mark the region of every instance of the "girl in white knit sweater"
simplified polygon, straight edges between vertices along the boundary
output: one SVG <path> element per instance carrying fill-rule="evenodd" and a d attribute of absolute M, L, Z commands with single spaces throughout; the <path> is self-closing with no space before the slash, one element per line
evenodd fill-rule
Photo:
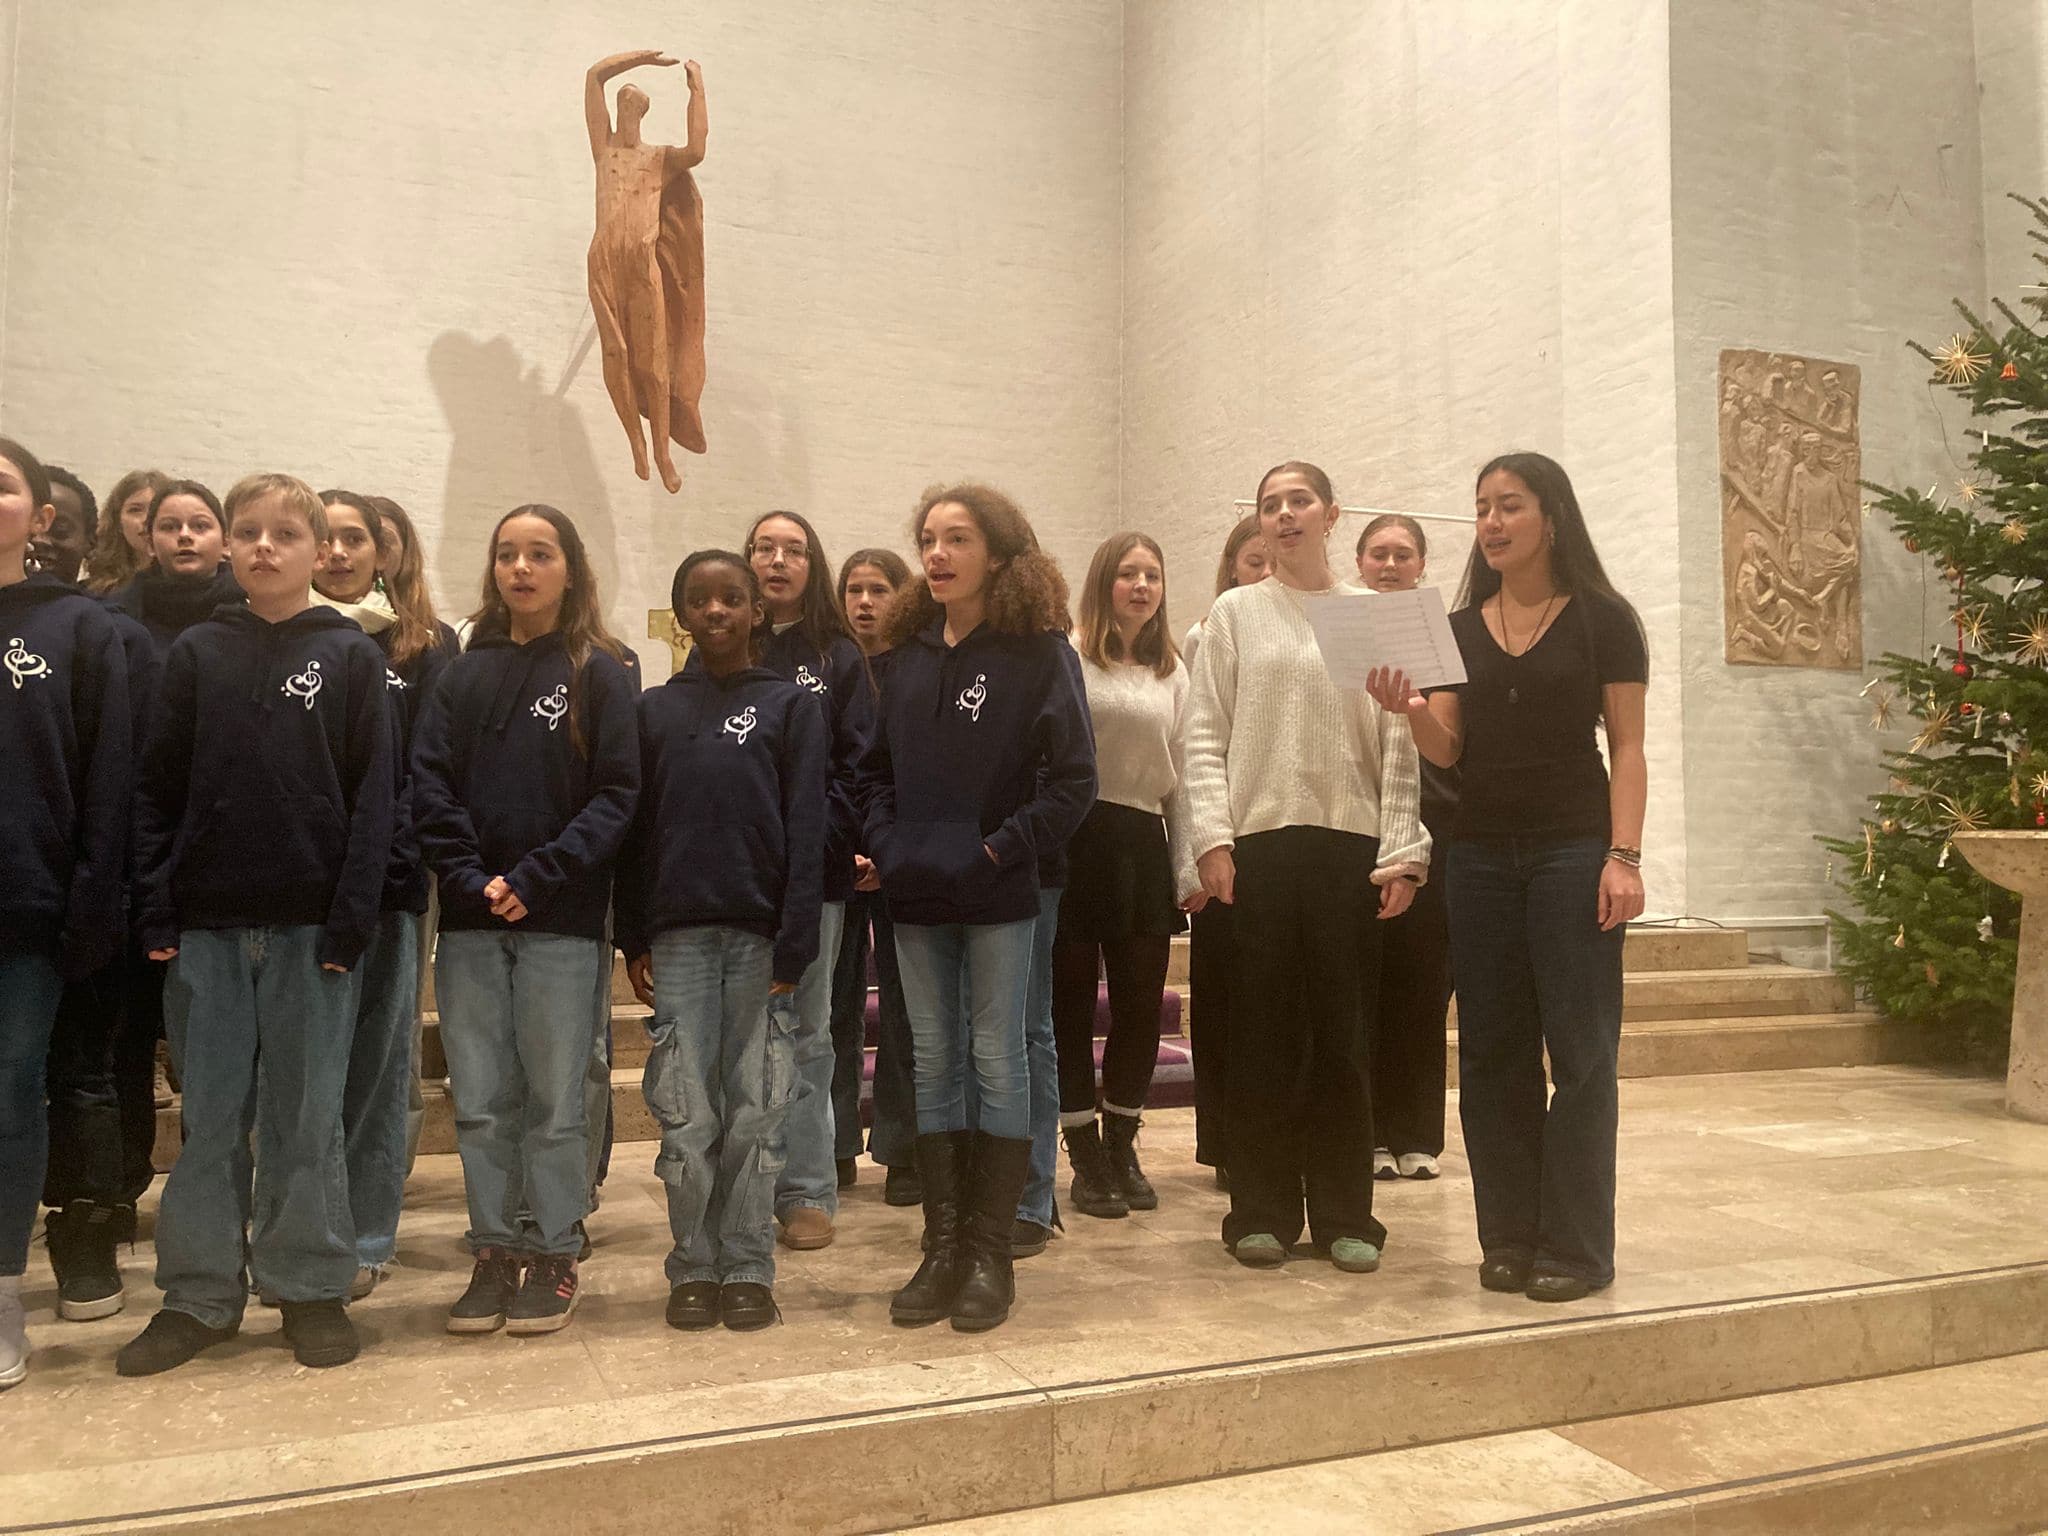
<path fill-rule="evenodd" d="M 1177 743 L 1187 684 L 1166 617 L 1163 555 L 1157 542 L 1140 532 L 1116 533 L 1097 548 L 1082 596 L 1076 641 L 1096 745 L 1098 797 L 1068 846 L 1069 869 L 1053 948 L 1052 1007 L 1059 1068 L 1060 1118 L 1073 1172 L 1072 1205 L 1084 1215 L 1110 1218 L 1157 1207 L 1158 1197 L 1139 1165 L 1134 1142 L 1156 1064 L 1171 936 L 1183 929 L 1174 854 L 1193 884 L 1193 865 L 1169 835 L 1178 802 Z M 1099 1125 L 1093 1047 L 1099 975 L 1106 981 L 1111 1022 L 1104 1050 Z"/>
<path fill-rule="evenodd" d="M 1403 912 L 1427 874 L 1430 840 L 1419 819 L 1419 778 L 1414 745 L 1399 717 L 1389 716 L 1360 691 L 1341 692 L 1331 683 L 1303 609 L 1302 596 L 1345 589 L 1331 568 L 1327 544 L 1339 507 L 1326 474 L 1294 460 L 1270 470 L 1260 483 L 1255 505 L 1274 576 L 1222 595 L 1211 611 L 1193 674 L 1184 743 L 1187 842 L 1198 854 L 1199 896 L 1234 905 L 1235 944 L 1226 1078 L 1231 1206 L 1222 1234 L 1240 1262 L 1257 1268 L 1281 1264 L 1306 1223 L 1314 1246 L 1347 1272 L 1376 1270 L 1386 1230 L 1372 1215 L 1372 1133 L 1366 1043 L 1368 1011 L 1375 1005 L 1381 936 L 1377 921 Z"/>

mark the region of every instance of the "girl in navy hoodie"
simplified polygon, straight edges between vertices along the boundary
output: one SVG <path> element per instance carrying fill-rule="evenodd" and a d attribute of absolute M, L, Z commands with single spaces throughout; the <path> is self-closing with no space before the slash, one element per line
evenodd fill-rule
<path fill-rule="evenodd" d="M 812 524 L 794 512 L 774 511 L 755 520 L 745 550 L 763 597 L 768 626 L 760 665 L 815 694 L 827 717 L 831 765 L 818 957 L 799 984 L 795 1006 L 801 1029 L 797 1045 L 798 1086 L 783 1127 L 788 1159 L 777 1181 L 775 1204 L 784 1242 L 793 1249 L 818 1249 L 833 1241 L 838 1187 L 855 1179 L 853 1154 L 838 1158 L 832 1092 L 835 1059 L 831 1028 L 831 993 L 847 903 L 854 893 L 858 836 L 855 778 L 873 719 L 873 701 L 860 648 L 849 635 L 831 579 L 831 567 Z"/>
<path fill-rule="evenodd" d="M 210 618 L 223 603 L 238 601 L 243 597 L 227 558 L 225 520 L 220 500 L 207 486 L 195 480 L 167 481 L 151 500 L 145 523 L 153 561 L 105 600 L 144 625 L 158 647 L 159 663 L 183 631 Z"/>
<path fill-rule="evenodd" d="M 0 819 L 0 865 L 9 873 L 0 888 L 0 1389 L 14 1385 L 27 1375 L 28 1349 L 20 1290 L 48 1152 L 44 1070 L 63 982 L 92 974 L 118 953 L 122 937 L 122 868 L 133 779 L 125 661 L 114 623 L 93 600 L 51 576 L 27 575 L 29 541 L 54 515 L 47 478 L 39 462 L 19 445 L 0 437 L 0 766 L 25 812 Z"/>
<path fill-rule="evenodd" d="M 505 515 L 494 531 L 469 649 L 444 672 L 418 728 L 413 784 L 415 822 L 441 895 L 436 990 L 467 1193 L 475 1271 L 446 1322 L 450 1332 L 546 1333 L 565 1326 L 576 1302 L 580 1229 L 589 1201 L 583 1086 L 591 1051 L 591 1009 L 610 959 L 606 930 L 615 858 L 633 815 L 640 779 L 634 691 L 619 643 L 606 632 L 594 573 L 573 522 L 554 507 L 531 503 Z"/>
<path fill-rule="evenodd" d="M 384 655 L 386 700 L 390 708 L 398 814 L 376 930 L 363 961 L 361 999 L 351 1051 L 344 1120 L 358 1263 L 353 1295 L 366 1296 L 393 1255 L 407 1168 L 407 1120 L 419 1003 L 418 972 L 429 885 L 411 815 L 411 750 L 422 705 L 453 655 L 429 614 L 396 606 L 385 593 L 384 515 L 369 499 L 342 489 L 322 493 L 331 537 L 313 578 L 316 600 L 356 621 Z"/>
<path fill-rule="evenodd" d="M 642 796 L 619 876 L 618 939 L 637 996 L 655 1009 L 643 1090 L 663 1134 L 656 1169 L 667 1188 L 673 1248 L 666 1262 L 669 1325 L 682 1329 L 761 1327 L 775 1321 L 773 1200 L 782 1160 L 782 1121 L 796 1099 L 800 984 L 817 962 L 828 777 L 827 721 L 810 690 L 756 663 L 766 620 L 754 576 L 741 555 L 707 549 L 686 557 L 673 578 L 672 611 L 695 644 L 686 665 L 639 704 Z"/>
<path fill-rule="evenodd" d="M 1040 908 L 1039 861 L 1069 839 L 1095 797 L 1095 775 L 1087 712 L 1066 657 L 1066 582 L 1013 501 L 986 486 L 968 484 L 928 491 L 911 523 L 924 571 L 893 607 L 887 633 L 896 650 L 881 689 L 877 724 L 860 778 L 867 842 L 889 906 L 915 1045 L 917 1159 L 924 1195 L 926 1258 L 892 1304 L 893 1320 L 909 1326 L 948 1318 L 963 1332 L 992 1328 L 1006 1319 L 1013 1297 L 1010 1243 L 1033 1148 L 1024 1018 Z M 965 1091 L 971 1073 L 978 1096 L 978 1129 L 969 1133 Z"/>

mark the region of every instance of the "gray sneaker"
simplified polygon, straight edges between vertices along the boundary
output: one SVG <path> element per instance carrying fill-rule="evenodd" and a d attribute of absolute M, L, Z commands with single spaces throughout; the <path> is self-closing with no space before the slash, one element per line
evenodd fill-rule
<path fill-rule="evenodd" d="M 0 1277 L 0 1389 L 14 1386 L 26 1378 L 28 1369 L 29 1347 L 25 1326 L 25 1315 L 20 1294 L 21 1276 Z"/>

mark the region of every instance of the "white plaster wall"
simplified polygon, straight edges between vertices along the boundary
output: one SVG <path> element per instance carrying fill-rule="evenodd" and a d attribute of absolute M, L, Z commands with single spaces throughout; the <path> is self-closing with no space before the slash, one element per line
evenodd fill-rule
<path fill-rule="evenodd" d="M 7 351 L 7 336 L 4 321 L 8 280 L 8 236 L 11 212 L 13 130 L 16 94 L 14 72 L 19 14 L 18 0 L 0 0 L 0 399 L 4 399 Z"/>
<path fill-rule="evenodd" d="M 30 0 L 21 9 L 13 113 L 13 194 L 0 243 L 0 418 L 11 432 L 100 485 L 139 462 L 226 482 L 257 466 L 396 495 L 422 518 L 444 603 L 473 603 L 487 528 L 517 501 L 550 499 L 576 515 L 597 550 L 617 626 L 664 675 L 666 651 L 645 639 L 647 608 L 665 605 L 674 562 L 690 547 L 737 542 L 751 513 L 786 504 L 816 517 L 836 558 L 863 542 L 902 544 L 909 508 L 928 481 L 973 474 L 1011 489 L 1073 568 L 1112 520 L 1117 486 L 1121 10 L 1118 0 L 1042 0 L 1025 10 L 994 0 L 841 0 L 831 6 L 722 0 L 683 11 L 644 0 L 566 6 L 549 0 L 373 0 L 318 6 L 239 0 Z M 710 152 L 698 175 L 707 206 L 709 456 L 678 455 L 686 485 L 675 499 L 636 480 L 599 371 L 583 281 L 593 190 L 580 106 L 583 70 L 605 52 L 655 44 L 704 61 L 710 104 Z M 638 74 L 654 98 L 649 137 L 683 138 L 681 70 Z"/>
<path fill-rule="evenodd" d="M 1862 369 L 1862 473 L 1883 483 L 1953 483 L 1961 466 L 1949 455 L 1961 417 L 1927 386 L 1928 369 L 1904 340 L 1940 341 L 1954 329 L 1950 299 L 1981 300 L 1983 287 L 1983 224 L 1971 7 L 1967 0 L 1873 7 L 1856 0 L 1718 0 L 1672 6 L 1671 63 L 1680 510 L 1689 910 L 1712 918 L 1798 920 L 1834 901 L 1814 835 L 1852 830 L 1864 797 L 1881 784 L 1880 740 L 1858 695 L 1870 674 L 1728 666 L 1723 659 L 1716 411 L 1717 356 L 1724 346 L 1780 349 L 1856 364 Z M 1865 655 L 1915 650 L 1941 636 L 1941 587 L 1875 517 L 1863 525 Z M 1787 940 L 1818 942 L 1817 932 L 1793 930 Z"/>
<path fill-rule="evenodd" d="M 1652 908 L 1678 910 L 1685 882 L 1678 650 L 1666 24 L 1663 0 L 1573 0 L 1554 6 L 1335 0 L 1127 0 L 1125 18 L 1124 518 L 1159 533 L 1168 552 L 1170 601 L 1182 623 L 1206 610 L 1220 541 L 1266 466 L 1296 455 L 1323 464 L 1348 503 L 1469 516 L 1473 472 L 1493 453 L 1520 446 L 1550 452 L 1569 468 L 1616 581 L 1640 606 L 1652 644 L 1652 804 L 1646 835 Z M 1436 526 L 1436 576 L 1453 581 L 1470 535 Z M 1360 524 L 1344 524 L 1346 553 Z"/>
<path fill-rule="evenodd" d="M 2039 0 L 1974 0 L 1973 15 L 1977 74 L 1987 292 L 2013 301 L 2021 284 L 2042 281 L 2042 270 L 2031 256 L 2040 246 L 2027 237 L 2032 219 L 2007 196 L 2013 192 L 2037 199 L 2048 197 L 2048 112 L 2044 112 L 2044 93 L 2048 93 L 2048 7 Z"/>

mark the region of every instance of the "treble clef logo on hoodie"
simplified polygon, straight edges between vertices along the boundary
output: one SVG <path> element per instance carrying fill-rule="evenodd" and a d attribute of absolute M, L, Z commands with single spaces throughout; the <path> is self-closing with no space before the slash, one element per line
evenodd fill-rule
<path fill-rule="evenodd" d="M 12 637 L 4 657 L 4 663 L 14 689 L 20 690 L 28 678 L 48 679 L 52 674 L 46 659 L 26 649 L 24 641 L 21 637 Z"/>
<path fill-rule="evenodd" d="M 387 690 L 407 690 L 410 685 L 391 669 L 387 666 L 386 671 Z"/>
<path fill-rule="evenodd" d="M 736 739 L 736 744 L 742 746 L 757 724 L 756 707 L 748 704 L 741 712 L 726 719 L 722 729 L 722 734 L 732 734 Z"/>
<path fill-rule="evenodd" d="M 531 713 L 537 718 L 544 719 L 551 733 L 557 729 L 568 708 L 567 684 L 558 684 L 553 691 L 536 699 L 531 707 Z"/>
<path fill-rule="evenodd" d="M 972 685 L 963 690 L 957 699 L 957 708 L 968 713 L 974 722 L 978 723 L 979 711 L 987 698 L 986 675 L 978 673 Z"/>
<path fill-rule="evenodd" d="M 827 683 L 822 679 L 811 673 L 806 663 L 799 662 L 794 682 L 818 695 L 828 694 L 829 690 Z"/>
<path fill-rule="evenodd" d="M 311 710 L 323 685 L 320 661 L 309 660 L 304 671 L 287 678 L 280 688 L 280 692 L 292 698 L 301 700 L 307 710 Z"/>

